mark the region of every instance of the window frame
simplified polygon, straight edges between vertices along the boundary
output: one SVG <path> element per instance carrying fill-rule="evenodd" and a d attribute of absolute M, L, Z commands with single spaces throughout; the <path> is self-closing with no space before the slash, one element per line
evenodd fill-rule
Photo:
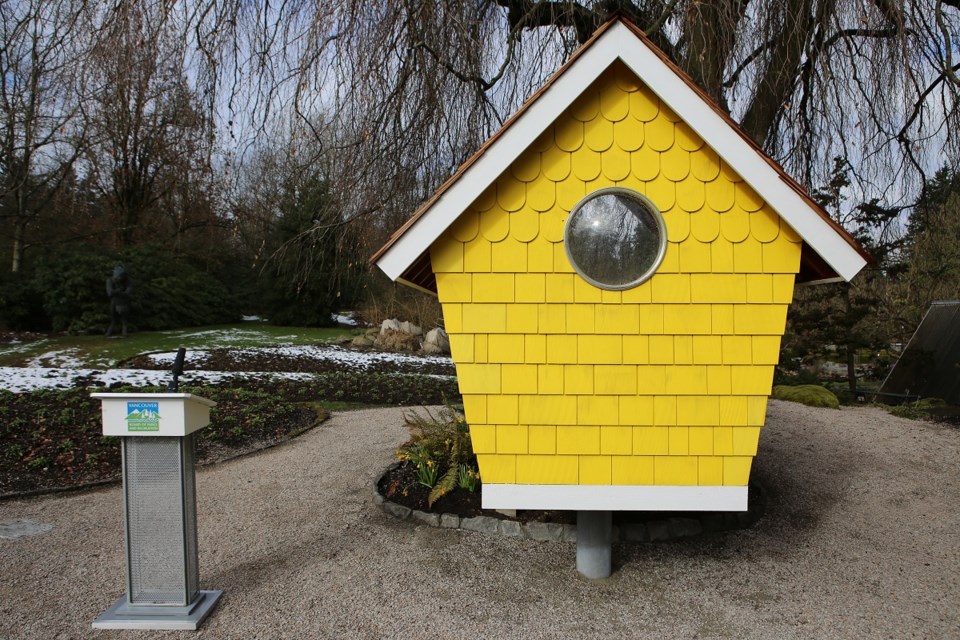
<path fill-rule="evenodd" d="M 664 260 L 668 243 L 666 223 L 660 210 L 649 198 L 635 190 L 623 187 L 608 187 L 599 189 L 588 194 L 578 202 L 568 216 L 564 226 L 563 242 L 567 258 L 576 273 L 586 281 L 597 288 L 614 291 L 621 291 L 631 289 L 649 280 L 653 276 Z M 611 284 L 602 282 L 585 273 L 572 255 L 570 242 L 572 225 L 578 213 L 593 200 L 608 195 L 623 196 L 634 200 L 650 214 L 656 224 L 660 237 L 658 250 L 655 258 L 649 267 L 636 278 L 626 283 L 620 284 Z"/>

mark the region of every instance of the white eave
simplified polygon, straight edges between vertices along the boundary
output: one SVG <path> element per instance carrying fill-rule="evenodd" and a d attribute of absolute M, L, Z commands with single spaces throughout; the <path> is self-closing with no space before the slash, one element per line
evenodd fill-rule
<path fill-rule="evenodd" d="M 812 203 L 802 196 L 760 150 L 747 141 L 723 116 L 696 91 L 643 40 L 621 21 L 616 21 L 552 79 L 544 91 L 525 106 L 518 115 L 460 176 L 455 179 L 379 257 L 376 264 L 395 281 L 460 215 L 492 183 L 615 61 L 619 60 L 631 70 L 757 192 L 842 279 L 849 281 L 867 264 L 864 256 L 822 216 Z"/>

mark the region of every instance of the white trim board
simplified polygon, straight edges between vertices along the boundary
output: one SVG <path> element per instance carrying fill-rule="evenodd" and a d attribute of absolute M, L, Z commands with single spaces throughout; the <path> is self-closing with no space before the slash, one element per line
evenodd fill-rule
<path fill-rule="evenodd" d="M 580 54 L 519 116 L 490 146 L 420 217 L 377 261 L 378 266 L 395 281 L 514 160 L 518 158 L 548 126 L 552 125 L 569 105 L 616 60 L 621 60 L 759 194 L 798 234 L 818 254 L 844 279 L 850 281 L 866 264 L 866 260 L 802 197 L 784 179 L 761 152 L 750 144 L 718 113 L 642 40 L 621 22 L 617 22 Z"/>
<path fill-rule="evenodd" d="M 492 484 L 484 483 L 482 490 L 482 508 L 487 509 L 587 510 L 594 511 L 748 511 L 748 486 L 598 485 L 560 485 Z"/>

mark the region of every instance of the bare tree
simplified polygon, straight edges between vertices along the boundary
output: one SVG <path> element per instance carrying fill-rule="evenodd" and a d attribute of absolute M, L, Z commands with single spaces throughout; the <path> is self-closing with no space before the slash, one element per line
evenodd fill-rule
<path fill-rule="evenodd" d="M 86 117 L 92 128 L 90 151 L 86 168 L 94 177 L 111 208 L 118 247 L 128 246 L 145 229 L 155 229 L 163 217 L 172 218 L 176 228 L 182 230 L 181 212 L 168 212 L 164 215 L 151 209 L 196 173 L 206 173 L 212 134 L 209 118 L 199 109 L 197 97 L 188 80 L 186 65 L 188 24 L 169 2 L 120 2 L 98 15 L 95 26 L 98 42 L 92 52 L 90 64 L 89 93 L 84 103 Z"/>
<path fill-rule="evenodd" d="M 9 220 L 12 245 L 11 271 L 20 271 L 27 246 L 27 229 L 49 205 L 62 181 L 69 175 L 82 145 L 81 123 L 76 117 L 78 109 L 76 81 L 82 67 L 83 49 L 79 24 L 83 9 L 83 2 L 64 1 L 52 3 L 41 0 L 24 0 L 12 3 L 0 2 L 0 196 L 4 201 L 3 216 Z"/>
<path fill-rule="evenodd" d="M 279 9 L 235 2 L 230 25 L 247 34 L 244 47 L 251 76 L 260 78 L 256 99 L 275 108 L 283 102 L 315 127 L 318 102 L 325 105 L 326 125 L 336 126 L 341 143 L 330 150 L 349 159 L 353 185 L 362 185 L 365 173 L 374 176 L 380 199 L 365 191 L 359 211 L 387 207 L 395 196 L 435 186 L 581 43 L 615 12 L 626 15 L 647 32 L 651 40 L 739 122 L 745 131 L 810 186 L 827 180 L 833 156 L 849 158 L 856 188 L 863 196 L 905 200 L 916 194 L 926 173 L 947 158 L 959 158 L 956 41 L 960 25 L 960 3 L 956 0 L 611 0 L 508 0 L 365 2 L 350 0 L 319 5 L 291 0 Z"/>

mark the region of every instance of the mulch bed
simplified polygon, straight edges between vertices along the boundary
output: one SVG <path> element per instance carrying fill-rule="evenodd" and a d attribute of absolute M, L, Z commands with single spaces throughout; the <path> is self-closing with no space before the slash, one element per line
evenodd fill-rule
<path fill-rule="evenodd" d="M 72 389 L 67 391 L 42 391 L 18 394 L 2 393 L 0 397 L 0 496 L 64 489 L 119 479 L 121 466 L 120 439 L 102 435 L 100 400 L 90 399 L 88 389 Z M 243 391 L 210 389 L 206 395 L 219 403 L 212 413 L 212 424 L 196 435 L 197 462 L 207 464 L 266 447 L 308 430 L 326 416 L 307 403 L 278 403 L 269 395 Z"/>
<path fill-rule="evenodd" d="M 515 518 L 492 510 L 481 509 L 481 491 L 471 492 L 457 487 L 439 499 L 430 507 L 428 500 L 431 489 L 419 483 L 414 466 L 408 462 L 403 462 L 387 470 L 378 482 L 378 488 L 382 496 L 390 501 L 419 511 L 452 514 L 465 518 L 474 517 L 482 515 L 525 522 L 534 521 L 574 524 L 576 520 L 576 513 L 571 511 L 550 511 L 518 510 Z"/>
<path fill-rule="evenodd" d="M 269 349 L 249 348 L 245 349 L 215 348 L 203 350 L 203 354 L 194 354 L 193 358 L 188 350 L 185 362 L 185 371 L 195 368 L 212 371 L 287 372 L 310 373 L 370 372 L 375 371 L 394 374 L 415 374 L 441 376 L 456 376 L 453 362 L 439 362 L 432 359 L 392 359 L 389 354 L 384 354 L 384 359 L 367 365 L 362 365 L 345 360 L 332 358 L 317 358 L 304 354 L 277 352 Z M 159 363 L 147 354 L 142 354 L 118 364 L 120 368 L 156 370 L 170 369 L 170 363 Z M 334 350 L 348 354 L 356 351 L 329 345 L 321 345 L 326 350 Z M 379 352 L 365 351 L 376 356 Z"/>

